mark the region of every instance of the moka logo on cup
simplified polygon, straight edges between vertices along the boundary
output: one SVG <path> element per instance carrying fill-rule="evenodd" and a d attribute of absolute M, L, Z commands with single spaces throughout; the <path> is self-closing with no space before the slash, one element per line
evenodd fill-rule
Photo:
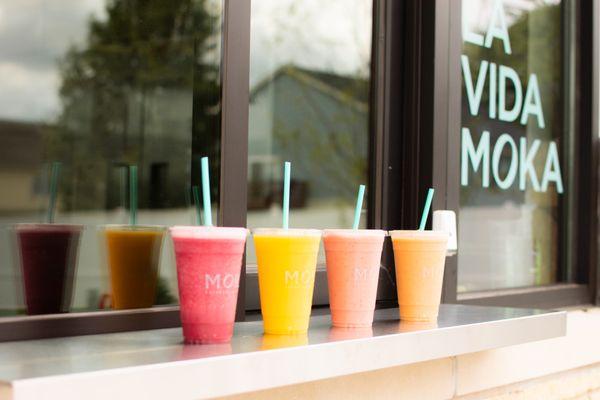
<path fill-rule="evenodd" d="M 230 273 L 222 274 L 221 273 L 213 274 L 205 273 L 204 276 L 204 287 L 205 291 L 210 292 L 216 292 L 229 290 L 233 289 L 237 289 L 239 286 L 239 274 L 228 274 Z"/>
<path fill-rule="evenodd" d="M 428 279 L 436 277 L 438 268 L 434 266 L 424 266 L 421 270 L 421 277 L 425 279 Z"/>
<path fill-rule="evenodd" d="M 355 284 L 362 283 L 369 280 L 373 272 L 372 269 L 368 268 L 360 267 L 355 267 L 353 271 L 353 281 Z"/>
<path fill-rule="evenodd" d="M 290 271 L 286 270 L 284 274 L 285 284 L 286 287 L 307 287 L 311 285 L 314 274 L 309 271 Z"/>

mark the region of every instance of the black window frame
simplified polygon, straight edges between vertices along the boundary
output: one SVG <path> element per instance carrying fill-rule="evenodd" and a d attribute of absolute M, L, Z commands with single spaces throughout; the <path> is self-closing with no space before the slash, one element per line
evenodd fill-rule
<path fill-rule="evenodd" d="M 458 183 L 459 135 L 461 120 L 461 79 L 459 58 L 462 50 L 461 23 L 461 1 L 433 0 L 373 0 L 373 31 L 372 35 L 369 176 L 368 227 L 387 229 L 412 229 L 416 226 L 427 187 L 437 188 L 433 208 L 458 210 L 459 187 Z M 600 92 L 599 82 L 600 40 L 600 2 L 572 1 L 576 16 L 576 108 L 580 110 L 575 121 L 576 133 L 576 154 L 580 155 L 576 169 L 577 187 L 586 189 L 579 199 L 574 216 L 573 264 L 579 266 L 581 284 L 558 284 L 540 287 L 499 290 L 477 293 L 457 294 L 457 256 L 447 258 L 442 301 L 452 303 L 550 308 L 600 303 L 600 277 L 598 261 L 598 159 Z M 219 224 L 225 226 L 246 226 L 250 35 L 251 1 L 223 0 L 221 85 L 222 95 Z M 93 312 L 38 316 L 0 318 L 0 341 L 174 327 L 180 324 L 178 306 L 169 306 L 138 310 Z M 256 280 L 245 273 L 244 262 L 238 300 L 237 319 L 242 320 L 256 313 L 246 306 L 247 293 L 258 298 Z M 379 288 L 378 307 L 393 307 L 397 305 L 395 287 L 389 284 Z M 326 295 L 324 272 L 320 271 L 315 296 L 319 304 Z M 393 272 L 393 253 L 388 239 L 384 248 L 383 263 Z"/>
<path fill-rule="evenodd" d="M 576 156 L 574 171 L 576 198 L 570 214 L 562 217 L 572 223 L 572 230 L 566 246 L 571 246 L 570 259 L 561 259 L 561 264 L 568 262 L 576 269 L 577 283 L 562 283 L 540 286 L 461 293 L 457 293 L 457 273 L 458 265 L 456 256 L 447 258 L 443 298 L 443 302 L 481 305 L 550 308 L 596 304 L 600 301 L 598 263 L 598 184 L 598 85 L 599 3 L 570 0 L 566 0 L 565 5 L 574 16 L 575 70 L 574 107 L 576 114 L 573 118 L 575 136 L 573 145 Z M 433 77 L 431 86 L 426 80 L 421 90 L 421 96 L 430 97 L 427 108 L 420 116 L 425 121 L 432 120 L 432 126 L 418 132 L 432 142 L 427 162 L 431 168 L 420 177 L 437 188 L 434 208 L 459 210 L 459 181 L 460 143 L 462 78 L 459 58 L 462 51 L 461 13 L 462 1 L 450 2 L 435 0 L 421 5 L 425 28 L 424 38 L 433 43 L 433 54 L 426 54 L 421 62 L 422 74 Z"/>

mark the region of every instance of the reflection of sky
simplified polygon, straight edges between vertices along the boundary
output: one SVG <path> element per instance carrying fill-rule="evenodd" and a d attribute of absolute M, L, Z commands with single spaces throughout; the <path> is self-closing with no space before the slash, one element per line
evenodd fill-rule
<path fill-rule="evenodd" d="M 34 121 L 51 121 L 56 118 L 60 110 L 60 100 L 58 94 L 60 83 L 58 63 L 70 46 L 83 44 L 87 36 L 88 23 L 91 17 L 103 18 L 105 0 L 8 0 L 0 3 L 0 119 L 8 119 Z M 325 2 L 318 0 L 253 0 L 252 5 L 252 29 L 251 84 L 256 83 L 283 64 L 293 63 L 301 66 L 347 74 L 367 72 L 370 54 L 371 0 L 332 0 Z"/>
<path fill-rule="evenodd" d="M 87 24 L 91 15 L 101 16 L 103 12 L 103 0 L 13 0 L 0 3 L 0 119 L 35 120 L 51 120 L 56 117 L 59 107 L 58 89 L 60 84 L 57 63 L 72 44 L 81 44 L 87 36 Z"/>
<path fill-rule="evenodd" d="M 371 7 L 372 1 L 368 0 L 252 0 L 251 69 L 250 81 L 252 86 L 282 65 L 290 63 L 308 68 L 346 74 L 357 74 L 366 75 L 370 58 L 371 42 Z"/>
<path fill-rule="evenodd" d="M 463 0 L 462 13 L 463 23 L 467 25 L 472 32 L 486 33 L 488 25 L 495 0 Z M 511 26 L 520 16 L 541 6 L 561 3 L 561 0 L 502 0 L 507 26 Z"/>

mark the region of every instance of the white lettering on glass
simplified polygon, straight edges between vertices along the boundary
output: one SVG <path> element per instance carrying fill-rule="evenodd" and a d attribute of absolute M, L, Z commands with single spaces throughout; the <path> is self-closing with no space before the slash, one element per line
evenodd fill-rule
<path fill-rule="evenodd" d="M 492 157 L 492 173 L 497 186 L 504 190 L 508 189 L 513 183 L 516 176 L 518 163 L 517 160 L 517 148 L 516 144 L 511 136 L 505 133 L 503 133 L 496 142 Z M 502 179 L 499 172 L 501 156 L 504 148 L 507 143 L 510 146 L 511 158 L 507 175 Z"/>
<path fill-rule="evenodd" d="M 469 129 L 463 126 L 462 131 L 462 143 L 461 166 L 461 185 L 466 186 L 468 185 L 469 170 L 469 161 L 476 173 L 481 164 L 482 170 L 482 187 L 489 187 L 489 165 L 490 143 L 490 135 L 488 131 L 483 131 L 477 147 L 477 149 L 475 149 Z"/>

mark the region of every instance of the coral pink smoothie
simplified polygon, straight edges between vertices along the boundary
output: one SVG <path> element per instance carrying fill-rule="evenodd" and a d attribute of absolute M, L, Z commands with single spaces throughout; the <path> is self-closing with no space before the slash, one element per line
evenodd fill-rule
<path fill-rule="evenodd" d="M 330 229 L 324 231 L 323 238 L 326 255 L 326 263 L 331 313 L 333 326 L 345 328 L 370 327 L 373 321 L 379 273 L 383 244 L 386 232 L 381 230 L 351 229 Z"/>
<path fill-rule="evenodd" d="M 175 226 L 170 229 L 175 251 L 180 302 L 180 311 L 185 343 L 224 343 L 230 341 L 233 331 L 241 267 L 247 232 L 246 228 L 205 227 L 196 226 Z"/>

